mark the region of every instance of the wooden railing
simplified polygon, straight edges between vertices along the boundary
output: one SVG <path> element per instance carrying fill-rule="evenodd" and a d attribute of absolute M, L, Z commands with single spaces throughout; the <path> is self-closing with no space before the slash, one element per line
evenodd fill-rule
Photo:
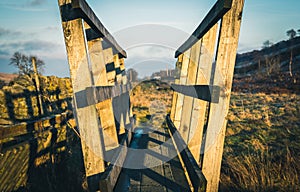
<path fill-rule="evenodd" d="M 178 151 L 181 162 L 186 171 L 187 177 L 190 182 L 192 191 L 218 191 L 218 186 L 223 148 L 231 90 L 234 66 L 235 62 L 244 0 L 218 0 L 192 35 L 176 52 L 175 56 L 178 60 L 176 66 L 180 72 L 180 76 L 172 86 L 174 91 L 171 115 L 167 120 L 174 143 Z M 74 105 L 74 112 L 80 133 L 86 174 L 90 190 L 112 191 L 119 175 L 121 170 L 120 166 L 124 162 L 127 152 L 126 148 L 119 148 L 120 145 L 128 146 L 131 137 L 132 115 L 130 108 L 129 91 L 132 87 L 128 84 L 125 74 L 124 60 L 126 53 L 117 43 L 84 0 L 58 0 L 61 13 L 62 24 L 67 52 L 73 89 Z M 114 158 L 109 161 L 105 159 L 105 153 L 110 150 L 116 151 Z M 181 148 L 185 146 L 189 148 Z"/>
<path fill-rule="evenodd" d="M 0 126 L 0 191 L 15 191 L 22 190 L 28 184 L 37 186 L 37 183 L 29 183 L 34 180 L 42 182 L 51 174 L 45 175 L 38 175 L 41 171 L 45 171 L 47 166 L 55 167 L 67 152 L 67 141 L 68 133 L 67 122 L 74 117 L 70 111 L 67 112 L 42 118 L 37 121 L 30 121 L 12 125 Z M 39 180 L 36 178 L 42 178 Z"/>
<path fill-rule="evenodd" d="M 207 191 L 218 191 L 220 172 L 227 119 L 226 117 L 228 112 L 236 54 L 238 43 L 244 0 L 218 0 L 198 27 L 187 41 L 176 51 L 175 56 L 178 60 L 175 67 L 180 71 L 180 76 L 172 87 L 174 91 L 173 98 L 172 108 L 170 117 L 181 136 L 203 173 L 207 181 Z"/>
<path fill-rule="evenodd" d="M 121 170 L 120 167 L 124 161 L 127 153 L 126 148 L 120 146 L 127 146 L 131 140 L 132 116 L 130 109 L 129 91 L 132 87 L 127 82 L 125 71 L 124 60 L 127 56 L 125 51 L 121 48 L 112 36 L 100 21 L 85 0 L 58 0 L 61 15 L 62 25 L 67 52 L 73 91 L 74 104 L 73 108 L 76 119 L 77 125 L 80 131 L 82 148 L 86 174 L 89 188 L 92 192 L 97 190 L 106 191 L 112 191 Z M 106 152 L 111 151 L 117 151 L 113 159 L 106 159 Z M 101 183 L 101 187 L 99 189 L 99 183 Z"/>

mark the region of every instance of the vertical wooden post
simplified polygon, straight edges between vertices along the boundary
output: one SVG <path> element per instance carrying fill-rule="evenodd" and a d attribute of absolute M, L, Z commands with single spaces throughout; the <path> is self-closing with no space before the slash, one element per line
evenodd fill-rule
<path fill-rule="evenodd" d="M 175 111 L 177 102 L 178 94 L 175 90 L 173 93 L 172 102 L 172 106 L 170 116 L 171 120 L 174 122 L 175 115 Z M 182 64 L 183 54 L 181 54 L 178 58 L 176 64 L 176 70 L 178 74 L 176 75 L 178 75 L 175 80 L 175 84 L 179 84 L 180 78 L 180 74 L 182 66 Z"/>
<path fill-rule="evenodd" d="M 120 63 L 119 54 L 116 54 L 112 57 L 114 57 L 114 63 L 116 71 L 116 82 L 119 84 L 121 84 L 122 80 L 121 68 Z"/>
<path fill-rule="evenodd" d="M 109 71 L 108 70 L 107 75 L 108 85 L 113 86 L 117 83 L 115 82 L 116 74 L 116 73 L 114 61 L 113 49 L 111 48 L 107 48 L 109 49 L 105 49 L 103 50 L 105 65 L 106 63 L 106 67 Z"/>
<path fill-rule="evenodd" d="M 121 58 L 119 59 L 120 63 L 120 69 L 122 72 L 122 84 L 127 84 L 128 81 L 127 78 L 125 71 L 125 67 L 124 58 Z"/>
<path fill-rule="evenodd" d="M 105 147 L 105 150 L 110 150 L 110 149 L 118 147 L 118 140 L 114 118 L 114 116 L 112 104 L 112 99 L 108 99 L 106 100 L 96 104 L 97 111 L 100 118 L 101 123 L 103 131 L 103 135 Z M 88 46 L 90 54 L 90 58 L 92 69 L 92 73 L 94 77 L 95 85 L 96 86 L 107 86 L 108 84 L 107 76 L 103 52 L 102 45 L 102 40 L 99 38 L 94 40 L 88 41 Z"/>
<path fill-rule="evenodd" d="M 237 48 L 241 22 L 244 0 L 233 0 L 231 10 L 225 14 L 222 20 L 220 33 L 216 63 L 216 69 L 220 70 L 222 77 L 216 77 L 220 74 L 215 75 L 213 81 L 214 85 L 218 85 L 223 86 L 220 98 L 219 103 L 211 103 L 205 142 L 205 154 L 204 154 L 202 170 L 207 180 L 207 191 L 218 191 L 221 165 L 226 127 L 227 122 L 226 117 L 228 112 L 232 83 Z"/>
<path fill-rule="evenodd" d="M 32 57 L 32 62 L 34 74 L 35 82 L 36 89 L 37 95 L 37 99 L 39 107 L 39 111 L 40 115 L 43 115 L 44 113 L 42 100 L 41 96 L 40 87 L 39 75 L 37 69 L 36 58 L 34 57 Z"/>
<path fill-rule="evenodd" d="M 83 21 L 81 18 L 67 21 L 62 20 L 62 25 L 67 53 L 73 90 L 74 106 L 73 108 L 76 115 L 77 125 L 80 131 L 82 148 L 84 160 L 86 175 L 88 177 L 104 172 L 105 168 L 104 157 L 104 147 L 103 142 L 101 139 L 102 131 L 96 109 L 94 105 L 80 108 L 77 106 L 86 104 L 86 96 L 85 91 L 86 87 L 90 87 L 93 86 L 90 70 L 89 71 L 87 48 L 84 30 Z M 59 7 L 72 2 L 69 0 L 58 0 Z"/>
<path fill-rule="evenodd" d="M 184 141 L 188 144 L 188 137 L 190 130 L 190 125 L 192 110 L 191 111 L 193 104 L 193 98 L 189 96 L 184 96 L 183 106 L 182 110 L 181 121 L 180 125 L 179 130 Z M 187 77 L 186 85 L 194 85 L 196 82 L 196 78 L 197 74 L 198 66 L 200 51 L 201 41 L 203 40 L 199 40 L 192 46 L 191 51 L 191 53 L 189 61 Z"/>
<path fill-rule="evenodd" d="M 194 98 L 193 103 L 191 119 L 190 126 L 190 131 L 188 139 L 188 146 L 196 161 L 199 163 L 201 145 L 202 141 L 203 131 L 205 121 L 205 117 L 207 106 L 207 102 L 199 99 Z M 210 80 L 211 71 L 212 65 L 214 58 L 214 53 L 215 47 L 216 37 L 218 26 L 218 24 L 214 25 L 207 34 L 203 36 L 201 44 L 201 49 L 198 68 L 196 83 L 198 85 L 208 85 Z"/>
<path fill-rule="evenodd" d="M 188 67 L 189 63 L 190 55 L 190 49 L 188 50 L 182 54 L 183 56 L 182 60 L 182 64 L 180 74 L 179 84 L 185 85 L 187 80 Z M 183 105 L 184 95 L 178 92 L 177 99 L 175 110 L 174 123 L 175 127 L 179 128 L 180 126 L 182 110 Z"/>
<path fill-rule="evenodd" d="M 125 96 L 123 96 L 122 104 L 123 103 L 127 102 L 126 107 L 127 105 L 126 113 L 123 115 L 126 115 L 125 120 L 124 122 L 127 127 L 127 125 L 129 126 L 131 122 L 130 121 L 130 116 L 131 118 L 130 113 L 131 115 L 130 109 L 131 111 L 130 102 L 130 92 L 126 93 L 125 92 Z M 121 83 L 122 85 L 126 85 L 128 83 L 127 76 L 125 71 L 125 67 L 124 58 L 119 58 L 120 65 L 120 69 L 122 73 L 121 74 Z"/>
<path fill-rule="evenodd" d="M 123 99 L 124 95 L 123 94 L 113 99 L 114 107 L 113 105 L 115 116 L 119 119 L 116 119 L 120 122 L 118 122 L 119 126 L 118 134 L 122 134 L 125 133 L 126 119 L 126 104 L 122 102 L 124 98 Z M 118 53 L 117 55 L 116 53 L 113 57 L 115 72 L 116 73 L 115 80 L 118 85 L 120 85 L 122 81 L 122 75 L 120 72 L 120 61 Z"/>

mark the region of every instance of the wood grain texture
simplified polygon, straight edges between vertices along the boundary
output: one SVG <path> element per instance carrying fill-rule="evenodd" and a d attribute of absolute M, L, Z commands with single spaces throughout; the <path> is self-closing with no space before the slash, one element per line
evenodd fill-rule
<path fill-rule="evenodd" d="M 205 176 L 208 182 L 207 189 L 209 191 L 218 191 L 220 173 L 223 149 L 226 127 L 227 121 L 226 117 L 228 112 L 230 99 L 233 75 L 239 36 L 242 14 L 244 4 L 244 0 L 233 0 L 232 8 L 222 19 L 216 63 L 216 69 L 220 71 L 221 75 L 215 75 L 213 81 L 214 85 L 217 84 L 223 86 L 223 92 L 221 92 L 220 102 L 217 104 L 211 103 L 207 130 L 206 134 L 205 147 L 202 169 Z"/>
<path fill-rule="evenodd" d="M 76 102 L 77 98 L 74 103 L 75 103 L 74 110 L 77 117 L 76 119 L 78 128 L 80 129 L 82 147 L 84 159 L 86 174 L 88 176 L 94 175 L 99 173 L 104 172 L 105 168 L 104 160 L 104 146 L 103 142 L 100 138 L 102 137 L 102 131 L 97 113 L 95 106 L 88 106 L 84 108 L 78 108 Z M 76 93 L 85 90 L 85 88 L 93 86 L 91 75 L 89 68 L 86 41 L 84 32 L 84 28 L 82 19 L 76 19 L 71 21 L 63 22 L 62 23 L 66 48 L 67 50 L 68 60 L 74 95 L 74 99 L 76 97 Z M 65 1 L 59 0 L 59 6 L 61 6 L 67 2 Z"/>
<path fill-rule="evenodd" d="M 117 83 L 115 81 L 116 75 L 116 71 L 114 65 L 114 59 L 113 52 L 112 48 L 107 48 L 109 49 L 104 49 L 103 51 L 104 57 L 104 61 L 106 65 L 106 67 L 107 69 L 110 64 L 113 68 L 113 70 L 111 70 L 106 73 L 107 75 L 108 85 L 113 86 Z"/>
<path fill-rule="evenodd" d="M 190 131 L 188 139 L 188 146 L 197 162 L 199 163 L 201 150 L 200 152 L 202 141 L 204 124 L 205 122 L 205 116 L 208 102 L 201 100 L 197 99 L 193 99 L 193 103 L 191 119 L 190 126 Z M 201 50 L 200 55 L 197 75 L 196 84 L 209 84 L 210 78 L 211 73 L 212 63 L 214 59 L 213 54 L 214 56 L 216 38 L 218 26 L 217 24 L 210 29 L 208 33 L 203 36 L 201 44 Z"/>
<path fill-rule="evenodd" d="M 100 118 L 101 126 L 103 130 L 103 137 L 106 151 L 115 148 L 119 145 L 113 110 L 111 96 L 110 98 L 103 100 L 99 102 L 95 102 L 97 111 Z M 102 39 L 96 39 L 88 42 L 88 47 L 92 70 L 93 77 L 97 79 L 94 80 L 96 86 L 107 86 L 108 84 L 106 69 L 105 65 L 106 65 L 104 58 L 102 46 Z M 90 94 L 87 94 L 88 98 L 94 98 L 96 97 L 92 94 L 101 95 L 104 90 L 96 90 L 95 92 L 94 86 Z"/>
<path fill-rule="evenodd" d="M 181 66 L 180 76 L 179 80 L 179 84 L 184 85 L 186 84 L 188 71 L 190 56 L 190 50 L 187 50 L 183 55 Z M 177 99 L 175 110 L 174 123 L 174 124 L 176 127 L 180 127 L 181 117 L 183 105 L 184 95 L 182 94 L 178 94 Z"/>
<path fill-rule="evenodd" d="M 170 116 L 171 120 L 174 121 L 175 115 L 175 111 L 177 102 L 178 94 L 175 90 L 173 93 L 172 102 L 172 106 Z M 176 75 L 178 75 L 175 80 L 175 84 L 179 84 L 179 78 L 181 77 L 179 77 L 182 65 L 183 54 L 181 54 L 178 58 L 176 64 L 176 69 L 178 74 Z"/>
<path fill-rule="evenodd" d="M 189 49 L 200 39 L 224 16 L 229 10 L 231 8 L 232 0 L 218 0 L 197 28 L 188 39 L 188 40 L 181 45 L 175 53 L 176 58 L 182 53 Z"/>
<path fill-rule="evenodd" d="M 114 38 L 104 26 L 98 18 L 94 12 L 90 7 L 85 0 L 73 0 L 72 3 L 72 8 L 81 10 L 80 11 L 80 14 L 85 21 L 89 24 L 95 33 L 100 34 L 102 38 L 110 44 L 122 57 L 126 58 L 127 56 L 126 52 L 123 50 Z M 89 39 L 93 39 L 91 38 L 89 37 Z M 97 38 L 99 37 L 94 37 Z M 63 0 L 59 0 L 61 1 Z"/>
<path fill-rule="evenodd" d="M 120 63 L 119 54 L 115 54 L 113 57 L 114 62 L 116 71 L 116 82 L 119 84 L 123 83 L 122 82 L 122 74 L 119 72 L 119 73 L 117 72 L 122 70 L 120 68 Z"/>
<path fill-rule="evenodd" d="M 192 109 L 193 102 L 193 98 L 185 95 L 183 101 L 183 105 L 181 119 L 180 125 L 178 129 L 183 139 L 187 144 L 188 142 L 188 137 L 190 129 L 190 124 Z M 191 49 L 191 53 L 188 66 L 188 71 L 187 76 L 186 85 L 195 85 L 196 81 L 198 66 L 200 51 L 201 41 L 199 41 L 193 45 Z"/>
<path fill-rule="evenodd" d="M 168 126 L 168 130 L 174 145 L 176 149 L 182 165 L 186 171 L 186 175 L 191 184 L 191 191 L 203 192 L 206 191 L 206 180 L 204 176 L 192 154 L 189 149 L 189 148 L 186 147 L 186 143 L 179 133 L 177 129 L 174 125 L 170 118 L 170 116 L 166 116 L 166 121 Z"/>

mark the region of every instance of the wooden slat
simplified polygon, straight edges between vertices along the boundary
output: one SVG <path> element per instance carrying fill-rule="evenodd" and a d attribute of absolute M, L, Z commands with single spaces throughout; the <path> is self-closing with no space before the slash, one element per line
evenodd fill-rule
<path fill-rule="evenodd" d="M 91 75 L 89 68 L 86 41 L 84 32 L 83 19 L 76 19 L 69 21 L 63 21 L 62 24 L 67 52 L 71 78 L 73 90 L 73 95 L 75 99 L 73 110 L 75 111 L 76 117 L 77 125 L 80 130 L 81 138 L 81 142 L 83 153 L 85 168 L 87 177 L 104 172 L 105 168 L 104 159 L 104 146 L 103 142 L 100 138 L 102 137 L 102 131 L 97 113 L 95 106 L 88 106 L 84 108 L 78 108 L 77 103 L 78 99 L 75 94 L 86 89 L 84 88 L 93 86 Z M 69 1 L 58 0 L 60 6 L 62 6 Z"/>
<path fill-rule="evenodd" d="M 175 58 L 176 58 L 182 53 L 189 49 L 200 39 L 210 30 L 210 28 L 214 26 L 230 9 L 232 4 L 232 0 L 218 0 L 209 12 L 204 19 L 197 28 L 192 34 L 178 49 L 175 53 Z"/>
<path fill-rule="evenodd" d="M 117 83 L 115 81 L 116 75 L 115 65 L 114 63 L 113 50 L 112 48 L 108 48 L 103 50 L 104 58 L 104 59 L 106 66 L 108 85 L 113 86 Z"/>
<path fill-rule="evenodd" d="M 119 54 L 115 54 L 113 57 L 115 67 L 116 73 L 116 82 L 119 84 L 121 84 L 122 78 L 122 73 L 120 67 L 120 65 Z"/>
<path fill-rule="evenodd" d="M 187 78 L 188 68 L 190 56 L 190 50 L 188 50 L 183 54 L 182 58 L 183 56 L 182 62 L 180 74 L 179 84 L 183 84 L 182 85 L 186 84 Z M 184 95 L 182 94 L 178 94 L 177 99 L 176 105 L 175 108 L 174 125 L 177 127 L 181 126 L 180 125 L 182 111 Z"/>
<path fill-rule="evenodd" d="M 95 39 L 91 41 L 88 42 L 89 55 L 91 63 L 91 67 L 94 83 L 97 86 L 107 86 L 106 68 L 105 67 L 103 52 L 102 47 L 102 39 L 98 38 L 100 39 Z"/>
<path fill-rule="evenodd" d="M 202 170 L 208 182 L 207 189 L 209 191 L 218 191 L 220 173 L 222 156 L 227 120 L 226 118 L 229 108 L 230 97 L 232 84 L 233 75 L 239 36 L 242 15 L 244 0 L 233 0 L 233 5 L 231 10 L 226 14 L 222 20 L 218 48 L 216 64 L 216 69 L 220 71 L 222 77 L 215 75 L 213 81 L 214 85 L 224 85 L 224 90 L 221 94 L 219 104 L 211 103 L 205 143 L 205 152 L 203 160 Z"/>
<path fill-rule="evenodd" d="M 112 101 L 111 97 L 106 98 L 105 100 L 102 96 L 102 100 L 100 101 L 100 95 L 104 95 L 103 94 L 103 90 L 96 90 L 95 87 L 87 87 L 86 90 L 87 94 L 86 94 L 88 102 L 87 101 L 88 105 L 96 104 L 96 108 L 98 113 L 103 131 L 103 138 L 105 146 L 105 151 L 118 147 L 118 139 L 114 117 L 112 105 Z M 107 78 L 104 58 L 103 53 L 102 45 L 102 41 L 100 38 L 88 42 L 88 46 L 90 59 L 92 65 L 92 71 L 93 77 L 98 78 L 94 81 L 96 86 L 104 86 L 109 84 Z M 97 102 L 93 100 L 99 98 Z M 111 95 L 104 94 L 106 96 L 111 96 Z"/>
<path fill-rule="evenodd" d="M 194 99 L 193 102 L 192 113 L 190 127 L 190 131 L 188 141 L 188 146 L 197 162 L 199 163 L 200 157 L 200 152 L 203 134 L 203 130 L 205 121 L 205 116 L 208 102 L 204 100 Z M 210 29 L 208 33 L 203 36 L 201 46 L 201 51 L 199 61 L 196 84 L 209 84 L 212 65 L 215 47 L 216 37 L 217 33 L 218 25 L 217 23 L 215 26 Z M 219 92 L 218 94 L 218 101 L 219 99 Z"/>
<path fill-rule="evenodd" d="M 113 37 L 104 26 L 93 11 L 86 2 L 85 0 L 73 0 L 72 3 L 72 7 L 76 9 L 77 8 L 79 8 L 81 12 L 80 13 L 83 18 L 89 25 L 94 31 L 95 33 L 100 34 L 101 34 L 101 37 L 111 45 L 121 56 L 122 57 L 126 58 L 127 56 L 126 52 L 123 50 Z M 92 39 L 94 38 L 89 38 L 89 40 Z M 94 37 L 97 38 L 99 37 Z"/>
<path fill-rule="evenodd" d="M 124 58 L 120 58 L 119 61 L 120 59 L 120 69 L 122 72 L 122 84 L 127 84 L 128 80 L 127 82 L 127 78 L 125 68 Z"/>
<path fill-rule="evenodd" d="M 191 49 L 190 59 L 189 60 L 187 78 L 186 85 L 193 85 L 193 86 L 183 86 L 185 85 L 179 86 L 174 86 L 177 88 L 186 96 L 184 96 L 183 105 L 181 119 L 180 125 L 178 130 L 181 134 L 182 137 L 187 144 L 187 141 L 190 128 L 190 124 L 191 114 L 192 110 L 191 110 L 193 102 L 193 98 L 189 96 L 193 96 L 193 92 L 197 96 L 199 95 L 198 94 L 195 90 L 196 86 L 194 86 L 196 82 L 196 77 L 198 68 L 198 64 L 200 52 L 200 49 L 201 41 L 199 41 L 193 45 Z M 200 88 L 199 85 L 198 88 Z M 209 93 L 209 88 L 208 91 Z M 206 93 L 207 95 L 207 90 Z M 185 95 L 190 95 L 188 96 Z"/>
<path fill-rule="evenodd" d="M 206 191 L 206 180 L 196 161 L 188 148 L 186 147 L 187 145 L 184 140 L 181 136 L 171 120 L 169 114 L 166 118 L 166 121 L 169 129 L 168 130 L 171 136 L 171 138 L 176 149 L 179 157 L 181 160 L 182 166 L 186 169 L 188 180 L 191 182 L 192 186 L 192 191 L 202 192 Z"/>
<path fill-rule="evenodd" d="M 175 90 L 173 93 L 172 102 L 172 106 L 170 116 L 171 120 L 174 121 L 175 115 L 176 106 L 177 104 L 178 94 Z M 178 73 L 180 74 L 181 69 L 182 65 L 182 63 L 183 55 L 181 54 L 178 58 L 176 64 L 176 69 Z M 175 84 L 179 84 L 179 74 L 176 79 L 175 80 Z"/>
<path fill-rule="evenodd" d="M 115 148 L 114 156 L 111 163 L 108 167 L 106 171 L 102 174 L 100 182 L 101 192 L 109 192 L 113 191 L 115 185 L 122 169 L 122 166 L 119 165 L 123 165 L 125 160 L 128 148 L 124 146 L 127 146 L 128 133 L 127 132 L 124 138 L 120 141 L 120 145 L 116 150 Z M 129 139 L 128 142 L 131 142 L 131 139 Z"/>

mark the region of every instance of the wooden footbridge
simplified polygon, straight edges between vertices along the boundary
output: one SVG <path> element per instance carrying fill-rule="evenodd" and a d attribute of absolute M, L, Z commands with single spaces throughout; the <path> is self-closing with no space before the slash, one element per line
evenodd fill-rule
<path fill-rule="evenodd" d="M 85 0 L 58 0 L 73 90 L 73 112 L 80 137 L 87 184 L 90 191 L 214 191 L 218 191 L 223 149 L 232 82 L 241 22 L 244 0 L 218 0 L 198 27 L 174 54 L 177 59 L 176 67 L 179 75 L 172 87 L 173 91 L 172 109 L 170 114 L 165 114 L 165 122 L 163 127 L 156 127 L 150 124 L 144 127 L 135 126 L 135 122 L 130 101 L 131 82 L 127 80 L 124 61 L 127 57 L 126 53 L 102 24 Z M 4 190 L 9 189 L 5 182 L 6 178 L 0 177 Z M 3 158 L 9 159 L 10 155 L 4 154 Z M 51 138 L 51 144 L 56 142 Z M 34 125 L 31 130 L 36 130 Z"/>
<path fill-rule="evenodd" d="M 218 0 L 198 27 L 184 44 L 176 51 L 175 56 L 178 60 L 176 66 L 180 74 L 172 88 L 174 90 L 171 114 L 166 117 L 166 127 L 159 130 L 151 130 L 151 124 L 148 129 L 135 127 L 130 102 L 129 93 L 132 87 L 126 78 L 124 60 L 127 56 L 125 52 L 102 24 L 90 7 L 84 0 L 59 0 L 62 23 L 74 95 L 74 112 L 81 137 L 81 142 L 87 179 L 90 190 L 97 191 L 217 191 L 219 182 L 223 148 L 233 75 L 244 0 Z M 149 149 L 153 149 L 141 156 L 140 150 L 133 151 L 130 149 Z M 149 166 L 154 159 L 159 162 L 156 166 Z M 213 60 L 206 55 L 216 56 Z M 162 145 L 171 139 L 167 146 Z M 168 159 L 172 153 L 177 154 Z M 137 165 L 132 168 L 128 165 Z"/>

